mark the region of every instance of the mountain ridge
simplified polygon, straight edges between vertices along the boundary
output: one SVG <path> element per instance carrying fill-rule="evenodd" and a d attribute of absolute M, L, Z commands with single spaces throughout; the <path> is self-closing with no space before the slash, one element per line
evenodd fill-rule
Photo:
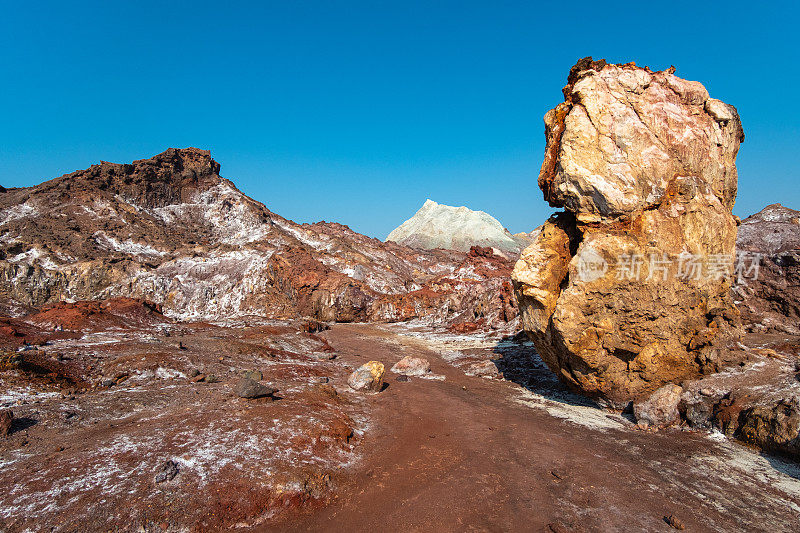
<path fill-rule="evenodd" d="M 26 188 L 8 189 L 0 194 L 0 302 L 8 315 L 64 300 L 93 300 L 120 296 L 150 299 L 163 306 L 166 314 L 178 319 L 221 320 L 249 315 L 270 318 L 307 316 L 325 320 L 356 321 L 392 321 L 419 318 L 442 325 L 464 321 L 503 324 L 517 316 L 508 278 L 512 264 L 498 256 L 472 255 L 450 251 L 422 251 L 364 236 L 338 223 L 297 224 L 278 215 L 237 189 L 233 182 L 219 175 L 220 167 L 207 150 L 171 148 L 158 155 L 126 164 L 102 163 Z"/>

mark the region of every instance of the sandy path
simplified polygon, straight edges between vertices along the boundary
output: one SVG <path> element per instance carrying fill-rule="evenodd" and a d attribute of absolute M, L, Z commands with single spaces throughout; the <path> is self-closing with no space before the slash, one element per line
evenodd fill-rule
<path fill-rule="evenodd" d="M 579 423 L 554 417 L 543 409 L 526 406 L 517 400 L 526 394 L 514 383 L 470 377 L 443 361 L 436 352 L 426 349 L 424 340 L 404 338 L 370 326 L 340 325 L 328 332 L 328 340 L 353 364 L 370 359 L 382 360 L 388 367 L 405 354 L 429 358 L 433 371 L 447 376 L 444 382 L 415 379 L 400 383 L 387 371 L 389 387 L 372 398 L 375 422 L 362 445 L 365 458 L 358 466 L 337 479 L 342 486 L 337 499 L 327 507 L 302 515 L 286 515 L 274 526 L 276 530 L 355 531 L 379 530 L 416 531 L 672 531 L 663 517 L 675 514 L 689 531 L 796 530 L 800 507 L 800 481 L 780 472 L 755 453 L 728 442 L 717 443 L 700 434 L 670 430 L 650 434 L 608 418 L 608 425 Z M 779 468 L 792 468 L 776 461 Z"/>

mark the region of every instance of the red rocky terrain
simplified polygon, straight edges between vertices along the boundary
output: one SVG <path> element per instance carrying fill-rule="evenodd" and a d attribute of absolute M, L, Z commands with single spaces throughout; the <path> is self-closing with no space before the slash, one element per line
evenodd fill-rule
<path fill-rule="evenodd" d="M 443 250 L 423 251 L 371 239 L 336 223 L 297 224 L 279 217 L 219 176 L 219 167 L 204 150 L 172 150 L 125 166 L 105 163 L 29 188 L 0 191 L 0 531 L 358 531 L 384 529 L 407 531 L 714 531 L 747 530 L 793 531 L 800 517 L 799 449 L 800 393 L 793 268 L 793 211 L 772 207 L 742 223 L 738 248 L 764 252 L 763 277 L 733 289 L 749 333 L 728 348 L 740 364 L 681 385 L 670 424 L 644 424 L 628 411 L 605 409 L 561 383 L 517 328 L 517 303 L 509 285 L 512 263 L 489 248 L 474 247 L 467 253 Z M 357 391 L 348 382 L 354 370 L 371 361 L 385 370 L 379 392 Z"/>
<path fill-rule="evenodd" d="M 683 427 L 655 431 L 637 426 L 628 416 L 605 410 L 561 385 L 521 335 L 435 333 L 425 325 L 322 324 L 308 321 L 232 321 L 227 327 L 172 321 L 141 300 L 61 305 L 13 322 L 21 332 L 43 318 L 63 325 L 63 331 L 38 330 L 40 345 L 4 352 L 0 383 L 0 412 L 11 418 L 0 444 L 0 526 L 3 531 L 362 531 L 385 527 L 406 531 L 669 531 L 669 520 L 692 531 L 753 530 L 791 531 L 800 516 L 800 470 L 780 458 L 762 457 L 714 432 Z M 429 362 L 430 369 L 409 377 L 387 370 L 381 393 L 357 392 L 348 387 L 348 374 L 368 360 L 381 360 L 387 369 L 408 355 Z M 770 356 L 753 356 L 755 370 Z"/>
<path fill-rule="evenodd" d="M 422 251 L 365 237 L 342 225 L 329 223 L 297 224 L 281 217 L 239 191 L 230 181 L 219 176 L 220 166 L 206 150 L 173 148 L 150 159 L 124 164 L 102 163 L 29 188 L 5 189 L 0 194 L 0 301 L 7 315 L 14 316 L 62 301 L 93 300 L 120 297 L 145 298 L 162 306 L 165 315 L 181 320 L 216 320 L 236 317 L 295 318 L 305 316 L 332 321 L 392 321 L 418 318 L 438 325 L 472 321 L 499 327 L 516 317 L 516 306 L 508 279 L 513 263 L 498 256 L 439 250 Z"/>

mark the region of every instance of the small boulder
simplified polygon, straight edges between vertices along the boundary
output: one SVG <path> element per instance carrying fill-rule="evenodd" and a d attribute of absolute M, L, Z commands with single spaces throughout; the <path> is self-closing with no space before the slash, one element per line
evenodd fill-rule
<path fill-rule="evenodd" d="M 0 436 L 5 436 L 10 434 L 14 416 L 11 410 L 5 409 L 7 410 L 0 410 Z"/>
<path fill-rule="evenodd" d="M 276 389 L 263 385 L 252 379 L 248 378 L 242 378 L 237 383 L 234 389 L 236 395 L 242 398 L 250 399 L 259 398 L 272 395 L 276 392 Z"/>
<path fill-rule="evenodd" d="M 425 359 L 409 356 L 405 356 L 393 366 L 391 368 L 391 372 L 398 374 L 402 374 L 408 376 L 420 376 L 430 372 L 430 363 Z"/>
<path fill-rule="evenodd" d="M 366 363 L 353 372 L 348 379 L 348 384 L 351 389 L 358 391 L 370 391 L 379 392 L 383 386 L 383 378 L 385 371 L 384 365 L 380 362 L 376 361 L 371 361 Z"/>
<path fill-rule="evenodd" d="M 633 406 L 634 413 L 637 423 L 645 427 L 652 426 L 665 426 L 670 424 L 679 418 L 679 414 L 678 407 L 683 390 L 680 386 L 673 384 L 667 384 L 657 390 L 647 399 L 643 401 L 635 402 Z"/>
<path fill-rule="evenodd" d="M 484 360 L 467 365 L 464 371 L 466 375 L 480 377 L 492 378 L 499 377 L 499 372 L 497 367 L 493 361 L 489 360 Z"/>

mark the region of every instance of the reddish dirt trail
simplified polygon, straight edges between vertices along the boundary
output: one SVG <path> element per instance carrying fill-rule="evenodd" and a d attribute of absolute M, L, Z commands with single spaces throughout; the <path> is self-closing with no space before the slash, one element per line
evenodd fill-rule
<path fill-rule="evenodd" d="M 444 383 L 413 378 L 408 382 L 396 382 L 397 376 L 387 371 L 388 389 L 372 397 L 373 423 L 362 444 L 363 461 L 337 477 L 338 496 L 329 506 L 302 514 L 284 513 L 269 528 L 274 531 L 674 531 L 663 519 L 672 514 L 690 531 L 793 530 L 798 522 L 798 481 L 775 470 L 755 453 L 728 443 L 716 443 L 701 435 L 677 430 L 648 433 L 620 423 L 617 427 L 594 427 L 563 420 L 514 401 L 522 389 L 513 383 L 466 376 L 424 346 L 424 341 L 410 340 L 372 326 L 340 325 L 327 332 L 327 338 L 345 359 L 357 365 L 371 359 L 382 360 L 388 368 L 405 354 L 428 358 L 434 372 L 447 375 Z"/>

